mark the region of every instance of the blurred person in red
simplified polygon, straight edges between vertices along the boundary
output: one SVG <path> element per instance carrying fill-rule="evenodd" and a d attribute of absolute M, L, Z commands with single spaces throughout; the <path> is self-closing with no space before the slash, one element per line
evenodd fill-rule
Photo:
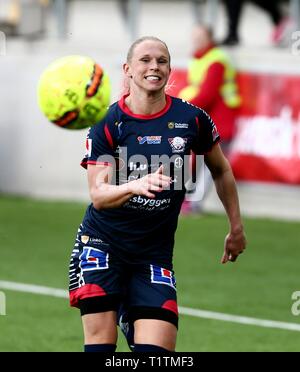
<path fill-rule="evenodd" d="M 221 144 L 224 154 L 228 153 L 229 146 L 234 136 L 235 130 L 235 122 L 241 101 L 236 80 L 236 72 L 226 53 L 219 47 L 215 44 L 212 30 L 208 27 L 200 24 L 194 26 L 192 33 L 192 49 L 193 55 L 188 67 L 188 85 L 180 91 L 178 96 L 196 106 L 201 108 L 207 112 L 216 124 L 221 138 Z M 190 203 L 186 200 L 183 206 L 182 212 L 188 212 L 192 209 L 201 210 L 201 203 Z M 204 170 L 204 196 L 211 183 L 209 172 Z"/>

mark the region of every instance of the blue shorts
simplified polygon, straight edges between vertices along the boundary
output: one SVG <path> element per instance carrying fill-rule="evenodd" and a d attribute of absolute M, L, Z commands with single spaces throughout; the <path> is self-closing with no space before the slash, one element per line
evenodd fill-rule
<path fill-rule="evenodd" d="M 133 321 L 140 319 L 161 319 L 178 325 L 178 313 L 175 276 L 173 271 L 165 269 L 156 264 L 133 264 L 125 263 L 119 258 L 107 250 L 107 244 L 100 239 L 78 233 L 72 253 L 70 264 L 70 284 L 69 289 L 71 306 L 80 308 L 82 315 L 106 311 L 118 311 L 120 304 L 127 309 L 129 318 Z"/>

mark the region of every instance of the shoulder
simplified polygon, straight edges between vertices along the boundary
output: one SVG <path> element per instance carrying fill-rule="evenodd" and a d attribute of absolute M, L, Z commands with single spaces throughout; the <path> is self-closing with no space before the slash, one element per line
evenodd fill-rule
<path fill-rule="evenodd" d="M 108 110 L 106 115 L 102 121 L 103 122 L 109 123 L 113 123 L 118 120 L 120 110 L 118 104 L 118 102 L 115 102 L 109 106 Z"/>
<path fill-rule="evenodd" d="M 186 114 L 197 115 L 197 114 L 200 109 L 196 106 L 187 101 L 183 100 L 185 99 L 178 98 L 171 96 L 172 102 L 172 109 L 176 109 L 186 113 Z"/>
<path fill-rule="evenodd" d="M 220 64 L 224 65 L 231 64 L 231 59 L 229 55 L 225 51 L 218 47 L 216 47 L 212 49 L 210 54 L 209 55 L 208 59 L 209 59 L 211 63 Z"/>
<path fill-rule="evenodd" d="M 209 117 L 207 113 L 202 109 L 183 99 L 178 98 L 174 97 L 171 97 L 173 102 L 173 107 L 181 112 L 184 112 L 186 116 L 190 116 L 191 118 L 200 117 Z"/>
<path fill-rule="evenodd" d="M 228 54 L 222 49 L 220 47 L 216 46 L 209 51 L 207 55 L 214 58 L 226 59 L 228 58 Z"/>
<path fill-rule="evenodd" d="M 110 105 L 104 118 L 95 125 L 92 127 L 95 128 L 97 130 L 106 125 L 110 126 L 115 124 L 116 121 L 118 121 L 119 113 L 119 111 L 118 102 L 116 102 L 111 105 Z"/>
<path fill-rule="evenodd" d="M 96 124 L 89 129 L 88 136 L 89 138 L 94 137 L 98 137 L 97 138 L 101 137 L 112 138 L 116 136 L 117 126 L 119 114 L 118 103 L 117 101 L 110 106 L 109 107 L 107 112 L 104 118 Z"/>
<path fill-rule="evenodd" d="M 197 106 L 194 105 L 189 102 L 182 99 L 172 97 L 173 103 L 172 108 L 173 106 L 173 112 L 174 120 L 183 122 L 190 123 L 192 128 L 199 134 L 199 130 L 205 130 L 205 128 L 213 128 L 214 124 L 209 114 L 205 111 Z"/>

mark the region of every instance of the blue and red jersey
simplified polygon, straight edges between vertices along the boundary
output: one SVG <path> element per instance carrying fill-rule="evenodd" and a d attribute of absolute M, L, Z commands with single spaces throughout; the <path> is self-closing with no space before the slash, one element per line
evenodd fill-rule
<path fill-rule="evenodd" d="M 175 232 L 177 227 L 178 217 L 186 190 L 184 186 L 185 176 L 188 171 L 189 165 L 186 160 L 192 151 L 200 155 L 209 152 L 219 140 L 219 135 L 216 127 L 212 120 L 203 110 L 184 101 L 167 95 L 165 108 L 154 115 L 136 115 L 129 110 L 125 103 L 126 96 L 109 107 L 108 113 L 104 120 L 91 128 L 87 137 L 87 152 L 82 162 L 82 166 L 93 165 L 105 165 L 114 167 L 114 175 L 113 182 L 120 184 L 131 181 L 157 170 L 160 165 L 164 164 L 164 171 L 171 176 L 172 181 L 170 188 L 156 194 L 155 200 L 139 195 L 135 195 L 121 207 L 112 209 L 96 210 L 91 203 L 87 209 L 83 222 L 83 234 L 101 239 L 106 245 L 107 251 L 112 252 L 126 262 L 146 263 L 157 264 L 171 269 Z"/>

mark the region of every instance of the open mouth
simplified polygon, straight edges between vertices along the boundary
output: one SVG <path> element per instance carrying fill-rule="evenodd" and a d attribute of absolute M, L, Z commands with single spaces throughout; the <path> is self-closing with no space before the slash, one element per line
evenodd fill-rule
<path fill-rule="evenodd" d="M 145 79 L 149 81 L 160 81 L 161 79 L 162 78 L 156 75 L 147 75 L 149 76 L 145 76 Z"/>

